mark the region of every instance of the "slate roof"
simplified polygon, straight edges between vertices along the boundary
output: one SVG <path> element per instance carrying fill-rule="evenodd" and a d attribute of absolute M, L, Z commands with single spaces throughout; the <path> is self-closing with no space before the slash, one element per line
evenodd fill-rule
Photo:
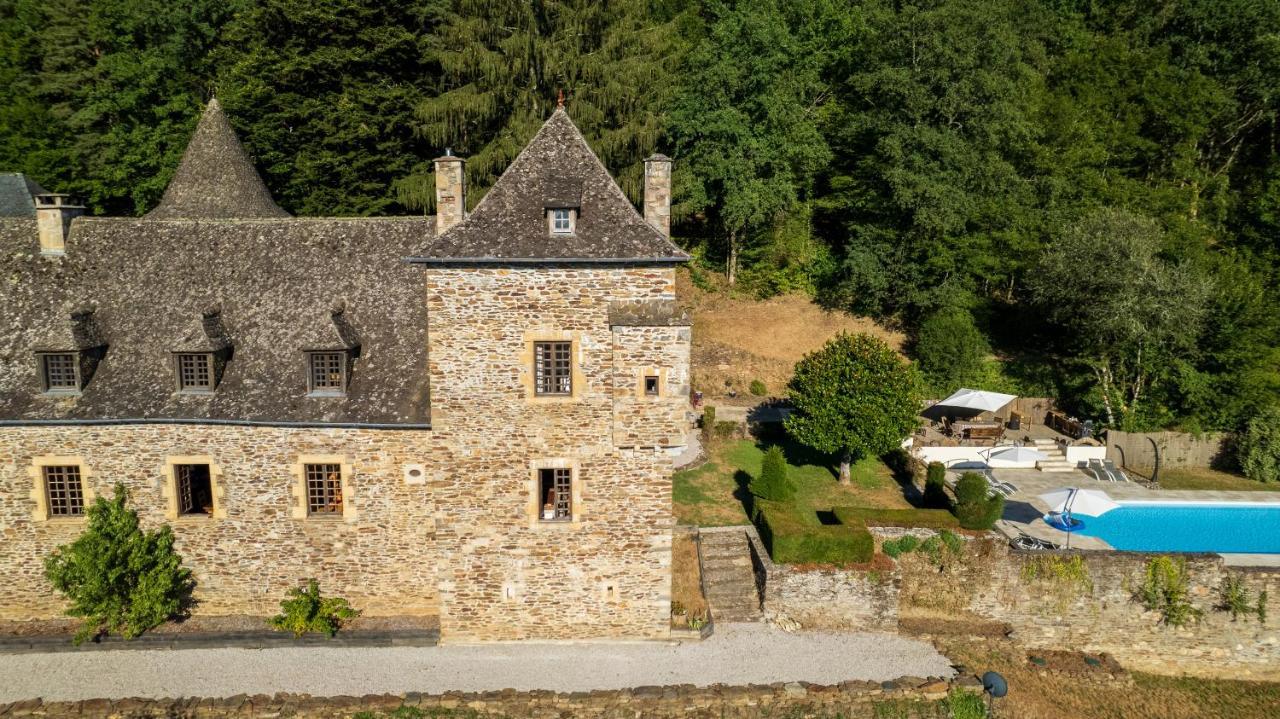
<path fill-rule="evenodd" d="M 595 262 L 684 262 L 690 257 L 644 220 L 609 174 L 563 109 L 557 109 L 466 219 L 426 245 L 411 261 L 432 263 L 580 261 Z M 555 207 L 576 207 L 578 211 L 574 235 L 550 235 L 544 210 Z"/>
<path fill-rule="evenodd" d="M 205 108 L 180 163 L 159 204 L 145 216 L 151 219 L 277 218 L 289 215 L 276 205 L 215 98 Z"/>
<path fill-rule="evenodd" d="M 40 185 L 30 178 L 20 173 L 0 173 L 0 217 L 36 217 L 36 211 L 34 201 L 34 196 L 48 194 Z"/>
<path fill-rule="evenodd" d="M 239 422 L 425 425 L 429 420 L 426 320 L 423 271 L 400 260 L 433 232 L 434 218 L 220 220 L 204 221 L 80 217 L 73 222 L 64 257 L 40 256 L 34 220 L 0 220 L 0 284 L 5 288 L 0 306 L 0 420 L 206 420 Z M 60 398 L 41 393 L 35 349 L 74 350 L 71 312 L 93 306 L 92 324 L 107 350 L 80 396 Z M 345 398 L 308 398 L 303 349 L 315 349 L 317 337 L 334 350 L 358 341 L 360 350 Z M 173 351 L 217 351 L 225 340 L 233 351 L 218 389 L 209 395 L 182 395 L 174 393 Z M 338 306 L 350 332 L 346 340 L 334 323 L 333 310 Z M 216 323 L 206 313 L 216 307 Z"/>

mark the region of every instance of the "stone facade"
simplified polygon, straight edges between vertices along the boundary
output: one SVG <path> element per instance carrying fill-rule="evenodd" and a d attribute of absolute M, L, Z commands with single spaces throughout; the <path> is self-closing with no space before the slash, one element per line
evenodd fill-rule
<path fill-rule="evenodd" d="M 688 391 L 687 328 L 643 328 L 616 330 L 608 326 L 608 303 L 641 298 L 674 298 L 674 269 L 617 266 L 610 268 L 430 268 L 427 272 L 431 346 L 450 349 L 431 352 L 433 430 L 452 455 L 437 501 L 442 633 L 446 641 L 540 637 L 581 638 L 605 636 L 663 637 L 668 632 L 671 540 L 670 454 L 665 449 L 683 443 L 682 411 Z M 534 395 L 527 347 L 531 339 L 551 338 L 572 341 L 574 389 L 569 397 Z M 534 486 L 537 468 L 565 465 L 576 469 L 574 521 L 559 523 L 538 522 Z M 634 399 L 638 370 L 660 362 L 667 379 L 666 394 L 646 402 Z M 645 353 L 632 342 L 634 332 L 670 342 Z M 616 436 L 614 418 L 620 414 L 628 418 L 626 437 Z M 684 331 L 686 343 L 674 341 Z"/>
<path fill-rule="evenodd" d="M 61 608 L 42 576 L 41 558 L 82 531 L 84 520 L 45 519 L 39 508 L 38 462 L 75 461 L 92 495 L 109 495 L 114 483 L 124 483 L 146 526 L 170 522 L 183 557 L 196 574 L 200 614 L 271 614 L 287 589 L 307 577 L 317 577 L 326 592 L 346 597 L 367 614 L 440 614 L 443 641 L 537 638 L 664 637 L 669 623 L 671 509 L 669 449 L 684 442 L 684 410 L 688 387 L 688 327 L 610 327 L 607 309 L 613 301 L 674 297 L 674 269 L 617 266 L 612 268 L 424 269 L 429 318 L 432 430 L 159 425 L 0 427 L 0 496 L 16 499 L 0 503 L 0 618 L 25 620 L 56 616 Z M 570 398 L 533 396 L 525 338 L 528 333 L 555 333 L 573 341 L 576 389 Z M 172 465 L 192 457 L 207 458 L 213 474 L 214 516 L 174 516 Z M 301 488 L 301 464 L 323 461 L 343 466 L 344 510 L 335 518 L 307 518 Z M 539 521 L 536 471 L 544 467 L 572 468 L 574 520 L 560 524 Z M 650 370 L 664 378 L 658 397 L 637 395 L 637 383 Z M 411 484 L 410 467 L 420 467 L 425 481 Z"/>

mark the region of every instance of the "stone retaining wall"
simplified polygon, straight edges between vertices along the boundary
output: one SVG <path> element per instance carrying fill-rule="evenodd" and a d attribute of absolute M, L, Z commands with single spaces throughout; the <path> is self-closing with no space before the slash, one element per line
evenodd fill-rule
<path fill-rule="evenodd" d="M 904 678 L 892 683 L 849 682 L 828 686 L 797 682 L 787 684 L 697 687 L 688 685 L 570 693 L 498 691 L 479 693 L 452 692 L 441 695 L 378 695 L 321 698 L 288 694 L 241 696 L 224 699 L 132 699 L 42 703 L 39 699 L 0 706 L 0 717 L 23 717 L 76 715 L 89 718 L 126 717 L 137 718 L 154 717 L 179 718 L 242 716 L 269 716 L 320 719 L 347 717 L 360 712 L 389 713 L 402 706 L 417 707 L 426 712 L 453 708 L 473 715 L 549 719 L 565 717 L 643 717 L 647 719 L 706 718 L 723 719 L 839 713 L 846 718 L 884 716 L 878 705 L 898 706 L 942 700 L 953 687 L 980 692 L 979 680 L 970 676 L 949 682 L 934 679 Z"/>
<path fill-rule="evenodd" d="M 1179 629 L 1164 624 L 1160 613 L 1147 610 L 1136 598 L 1150 560 L 1160 555 L 1117 552 L 1035 553 L 1012 551 L 1005 543 L 989 539 L 968 541 L 963 555 L 934 558 L 919 552 L 902 555 L 890 571 L 824 568 L 807 570 L 769 564 L 765 594 L 765 615 L 783 628 L 896 629 L 900 617 L 929 618 L 960 622 L 1001 622 L 1011 627 L 1013 640 L 1028 648 L 1070 650 L 1112 654 L 1128 667 L 1155 671 L 1241 678 L 1280 679 L 1280 568 L 1228 568 L 1217 555 L 1186 555 L 1190 603 L 1201 612 L 1199 621 Z M 1265 590 L 1267 622 L 1263 625 L 1253 613 L 1234 619 L 1220 607 L 1222 583 L 1229 574 L 1240 577 L 1254 607 Z M 1088 578 L 1073 580 L 1054 573 L 1051 567 L 1028 569 L 1029 564 L 1054 560 L 1068 562 L 1078 556 L 1083 560 Z"/>

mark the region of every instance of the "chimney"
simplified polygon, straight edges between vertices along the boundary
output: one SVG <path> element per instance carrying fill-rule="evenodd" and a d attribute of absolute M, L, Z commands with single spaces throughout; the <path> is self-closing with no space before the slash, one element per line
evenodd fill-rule
<path fill-rule="evenodd" d="M 446 148 L 445 155 L 434 160 L 436 197 L 436 236 L 441 235 L 465 219 L 465 177 L 464 168 L 465 160 L 452 155 L 450 149 Z"/>
<path fill-rule="evenodd" d="M 672 160 L 661 154 L 654 154 L 645 160 L 644 209 L 644 219 L 666 237 L 670 238 L 671 190 L 671 178 Z"/>
<path fill-rule="evenodd" d="M 39 242 L 42 254 L 61 255 L 65 250 L 65 242 L 72 219 L 83 214 L 86 210 L 83 206 L 72 203 L 69 194 L 39 194 L 34 197 L 37 218 Z"/>

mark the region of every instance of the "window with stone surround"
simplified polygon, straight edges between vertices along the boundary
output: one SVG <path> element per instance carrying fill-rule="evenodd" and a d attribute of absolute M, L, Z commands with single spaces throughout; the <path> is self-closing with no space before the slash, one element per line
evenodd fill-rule
<path fill-rule="evenodd" d="M 183 515 L 212 516 L 214 499 L 210 464 L 176 464 L 173 468 L 178 514 Z"/>
<path fill-rule="evenodd" d="M 80 391 L 80 380 L 76 353 L 59 353 L 44 353 L 39 355 L 43 386 L 44 391 L 50 393 L 74 393 Z"/>
<path fill-rule="evenodd" d="M 564 341 L 534 342 L 534 384 L 535 394 L 539 396 L 563 396 L 572 394 L 572 342 Z"/>
<path fill-rule="evenodd" d="M 85 499 L 81 471 L 79 465 L 46 465 L 41 468 L 43 479 L 46 512 L 48 517 L 79 517 L 84 515 Z"/>
<path fill-rule="evenodd" d="M 317 395 L 341 395 L 345 393 L 346 385 L 346 375 L 347 353 L 343 351 L 314 351 L 308 353 L 308 365 L 309 393 Z"/>
<path fill-rule="evenodd" d="M 307 513 L 311 516 L 339 516 L 343 515 L 342 468 L 340 464 L 334 463 L 304 464 Z"/>
<path fill-rule="evenodd" d="M 178 353 L 175 359 L 177 371 L 179 390 L 185 392 L 211 392 L 214 388 L 214 353 Z"/>
<path fill-rule="evenodd" d="M 570 522 L 573 517 L 573 471 L 569 468 L 542 468 L 538 470 L 539 499 L 541 503 L 538 517 L 541 522 Z"/>

